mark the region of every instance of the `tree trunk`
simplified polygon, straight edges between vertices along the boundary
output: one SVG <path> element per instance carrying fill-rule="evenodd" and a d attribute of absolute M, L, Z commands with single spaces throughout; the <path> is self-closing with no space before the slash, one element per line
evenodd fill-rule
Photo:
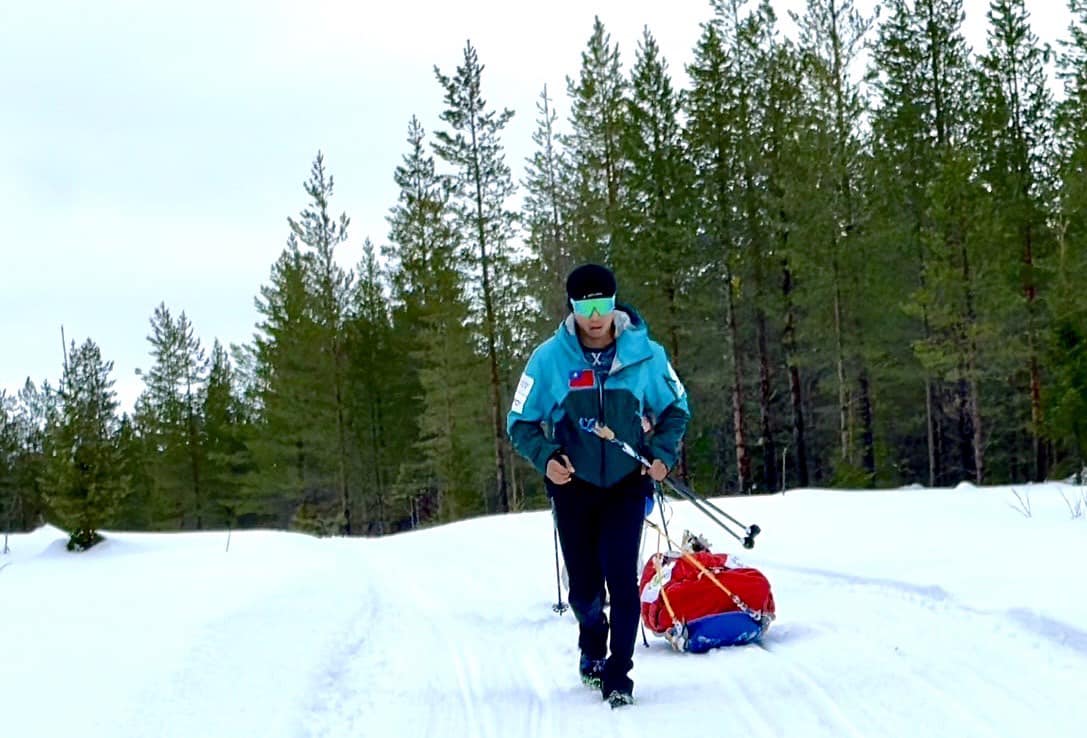
<path fill-rule="evenodd" d="M 962 327 L 968 383 L 968 410 L 973 433 L 974 466 L 975 480 L 978 485 L 982 484 L 984 479 L 984 456 L 982 418 L 981 418 L 977 360 L 978 353 L 976 341 L 972 334 L 977 318 L 975 310 L 971 268 L 965 239 L 960 237 L 958 244 L 961 260 L 963 283 L 965 315 Z"/>
<path fill-rule="evenodd" d="M 343 406 L 343 396 L 338 365 L 339 361 L 338 356 L 335 381 L 335 393 L 338 441 L 337 480 L 340 500 L 342 520 L 342 528 L 344 535 L 351 535 L 351 508 L 347 478 L 347 471 L 346 458 L 347 454 L 346 427 Z"/>
<path fill-rule="evenodd" d="M 833 309 L 838 389 L 839 417 L 839 457 L 842 462 L 850 462 L 850 419 L 849 415 L 850 407 L 846 376 L 843 331 L 843 314 L 837 262 L 835 257 L 833 267 L 834 289 Z"/>
<path fill-rule="evenodd" d="M 1030 432 L 1032 442 L 1033 480 L 1041 483 L 1048 473 L 1045 444 L 1042 438 L 1043 419 L 1041 375 L 1038 359 L 1036 330 L 1037 288 L 1034 282 L 1033 272 L 1034 266 L 1033 257 L 1032 229 L 1029 222 L 1025 228 L 1023 262 L 1024 266 L 1023 289 L 1027 304 L 1028 318 L 1027 335 L 1029 359 L 1031 423 Z"/>
<path fill-rule="evenodd" d="M 929 480 L 929 488 L 935 487 L 937 483 L 937 454 L 935 405 L 934 392 L 934 384 L 931 376 L 926 376 L 925 384 L 926 404 L 926 431 L 928 458 Z"/>
<path fill-rule="evenodd" d="M 783 293 L 785 304 L 785 328 L 783 334 L 783 345 L 789 377 L 792 418 L 792 426 L 793 454 L 797 483 L 801 487 L 807 487 L 810 483 L 808 468 L 804 416 L 803 390 L 799 370 L 796 361 L 795 313 L 791 297 L 793 287 L 791 271 L 786 258 L 783 262 Z"/>
<path fill-rule="evenodd" d="M 731 361 L 732 375 L 731 395 L 733 410 L 734 442 L 736 451 L 738 491 L 744 493 L 749 491 L 751 475 L 749 459 L 746 446 L 745 421 L 742 387 L 742 369 L 739 351 L 739 341 L 731 269 L 726 268 L 726 327 L 729 345 L 729 355 L 725 356 L 726 363 Z"/>
<path fill-rule="evenodd" d="M 771 413 L 771 375 L 765 314 L 760 306 L 756 311 L 756 327 L 759 356 L 761 443 L 763 458 L 763 470 L 764 484 L 767 491 L 775 491 L 779 488 L 778 475 L 778 462 Z"/>
<path fill-rule="evenodd" d="M 195 420 L 190 412 L 189 426 L 190 460 L 195 512 L 195 530 L 203 530 L 203 518 L 204 502 L 202 498 L 199 452 L 200 448 L 195 427 Z"/>
<path fill-rule="evenodd" d="M 873 415 L 870 378 L 867 368 L 862 368 L 858 377 L 859 391 L 858 400 L 862 426 L 862 464 L 869 481 L 869 487 L 874 485 L 876 468 L 875 461 Z"/>
<path fill-rule="evenodd" d="M 380 397 L 378 394 L 371 402 L 371 448 L 377 509 L 378 534 L 383 535 L 386 531 L 385 492 L 384 485 L 382 442 L 384 436 L 382 407 Z"/>
<path fill-rule="evenodd" d="M 504 447 L 505 431 L 502 415 L 501 388 L 496 335 L 497 331 L 490 260 L 489 256 L 483 193 L 483 183 L 481 179 L 481 164 L 477 158 L 473 168 L 475 176 L 475 220 L 479 247 L 486 334 L 490 375 L 491 416 L 494 444 L 494 455 L 498 508 L 498 512 L 509 512 L 508 488 Z M 479 146 L 473 124 L 471 145 L 475 156 L 479 156 Z"/>

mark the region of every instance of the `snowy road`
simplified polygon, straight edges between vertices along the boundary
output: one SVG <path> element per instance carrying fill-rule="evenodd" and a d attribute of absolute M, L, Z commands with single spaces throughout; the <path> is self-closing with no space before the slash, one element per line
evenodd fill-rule
<path fill-rule="evenodd" d="M 941 491 L 840 494 L 827 492 L 725 502 L 743 519 L 757 519 L 765 531 L 756 550 L 742 557 L 768 574 L 780 613 L 763 644 L 694 655 L 674 653 L 661 638 L 635 652 L 636 707 L 613 712 L 576 679 L 576 633 L 572 613 L 556 616 L 552 534 L 547 512 L 487 518 L 379 540 L 320 540 L 278 533 L 238 533 L 228 554 L 221 534 L 162 536 L 122 534 L 81 558 L 63 553 L 59 532 L 46 530 L 13 539 L 14 554 L 0 560 L 0 654 L 0 719 L 11 736 L 240 738 L 489 737 L 555 738 L 663 735 L 826 738 L 1017 738 L 1045 731 L 1047 738 L 1078 737 L 1087 715 L 1080 689 L 1087 671 L 1087 595 L 1074 584 L 1087 549 L 1087 520 L 1065 520 L 1058 505 L 1036 500 L 1034 519 L 1016 518 L 997 493 Z M 676 506 L 672 525 L 709 531 L 692 511 Z M 849 519 L 850 539 L 826 536 L 827 526 Z M 927 536 L 914 534 L 923 519 Z"/>
<path fill-rule="evenodd" d="M 636 653 L 637 708 L 617 715 L 577 681 L 573 614 L 554 615 L 548 593 L 547 520 L 537 517 L 506 524 L 478 521 L 479 533 L 468 538 L 453 529 L 424 533 L 435 540 L 423 546 L 407 537 L 396 542 L 396 564 L 369 572 L 379 599 L 351 638 L 350 661 L 330 682 L 327 709 L 306 734 L 315 738 L 365 734 L 367 725 L 397 725 L 397 736 L 637 736 L 660 733 L 714 735 L 886 738 L 926 736 L 970 737 L 1027 736 L 1037 730 L 1039 715 L 1046 716 L 1056 730 L 1076 731 L 1068 690 L 1054 689 L 1054 681 L 1073 685 L 1087 673 L 1083 633 L 1015 610 L 983 611 L 960 602 L 938 587 L 805 569 L 765 567 L 779 597 L 780 616 L 762 645 L 696 655 L 674 653 L 663 640 L 653 638 Z M 434 550 L 459 551 L 456 558 L 435 558 Z M 531 537 L 540 546 L 530 552 L 524 542 Z M 510 552 L 505 561 L 492 561 L 501 551 Z"/>

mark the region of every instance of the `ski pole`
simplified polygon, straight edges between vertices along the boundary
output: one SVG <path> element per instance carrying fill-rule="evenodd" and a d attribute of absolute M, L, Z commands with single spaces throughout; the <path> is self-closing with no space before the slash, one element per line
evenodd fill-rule
<path fill-rule="evenodd" d="M 669 484 L 684 496 L 693 499 L 697 498 L 701 502 L 736 525 L 745 530 L 752 538 L 760 532 L 761 528 L 756 524 L 747 526 L 716 505 L 710 500 L 703 496 L 695 492 L 678 481 L 668 479 Z"/>
<path fill-rule="evenodd" d="M 667 484 L 677 496 L 690 502 L 701 512 L 731 536 L 742 543 L 743 547 L 749 549 L 753 548 L 755 543 L 754 538 L 761 530 L 757 525 L 753 525 L 749 528 L 744 529 L 744 535 L 742 536 L 736 532 L 724 522 L 716 517 L 710 508 L 706 506 L 706 500 L 700 497 L 686 494 L 681 488 L 674 484 L 671 479 L 665 479 Z"/>
<path fill-rule="evenodd" d="M 561 616 L 570 607 L 562 600 L 560 575 L 559 568 L 559 547 L 557 527 L 555 516 L 554 502 L 552 499 L 551 504 L 553 529 L 555 565 L 557 600 L 552 607 L 553 611 Z"/>
<path fill-rule="evenodd" d="M 747 549 L 753 548 L 755 543 L 754 538 L 761 532 L 761 528 L 757 525 L 746 526 L 742 523 L 723 511 L 703 497 L 694 493 L 683 485 L 666 477 L 665 482 L 675 493 L 691 502 L 704 514 L 742 544 Z M 612 429 L 595 421 L 593 425 L 581 424 L 583 429 L 596 435 L 602 439 L 619 447 L 624 453 L 638 461 L 647 468 L 652 467 L 651 463 L 628 444 L 617 437 Z M 744 530 L 744 535 L 740 536 L 727 525 L 717 518 L 709 511 L 708 506 L 712 508 Z"/>

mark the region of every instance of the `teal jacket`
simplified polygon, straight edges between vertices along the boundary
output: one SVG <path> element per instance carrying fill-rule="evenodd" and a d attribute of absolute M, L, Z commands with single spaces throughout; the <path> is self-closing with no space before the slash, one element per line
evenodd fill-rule
<path fill-rule="evenodd" d="M 575 476 L 597 487 L 609 488 L 638 470 L 640 464 L 616 446 L 583 429 L 597 421 L 611 428 L 617 436 L 650 459 L 659 459 L 671 469 L 675 464 L 681 440 L 690 417 L 686 392 L 661 345 L 650 339 L 644 322 L 634 309 L 618 305 L 615 315 L 616 355 L 609 374 L 602 383 L 595 376 L 577 339 L 575 319 L 570 314 L 554 335 L 534 350 L 520 379 L 507 420 L 507 432 L 517 450 L 543 474 L 550 457 L 558 451 L 567 454 L 575 470 Z M 642 417 L 650 419 L 651 433 L 643 431 Z"/>

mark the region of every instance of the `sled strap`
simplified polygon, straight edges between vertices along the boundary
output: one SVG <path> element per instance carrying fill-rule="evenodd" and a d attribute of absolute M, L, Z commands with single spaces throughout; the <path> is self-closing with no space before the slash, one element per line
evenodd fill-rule
<path fill-rule="evenodd" d="M 653 558 L 658 577 L 663 577 L 663 569 L 661 564 L 663 557 L 661 550 L 661 544 L 662 536 L 660 528 L 648 520 L 647 522 L 658 531 L 658 537 L 657 552 Z M 671 605 L 662 582 L 662 584 L 659 591 L 665 606 L 673 623 L 677 622 L 675 612 Z"/>
<path fill-rule="evenodd" d="M 764 620 L 768 621 L 773 619 L 770 614 L 752 608 L 715 577 L 711 571 L 694 556 L 675 544 L 675 542 L 668 539 L 669 544 L 675 547 L 677 551 L 704 575 L 708 577 L 736 606 L 739 610 L 761 624 Z M 664 595 L 663 586 L 660 593 Z M 672 614 L 670 606 L 669 613 Z M 667 598 L 665 604 L 668 605 Z"/>

